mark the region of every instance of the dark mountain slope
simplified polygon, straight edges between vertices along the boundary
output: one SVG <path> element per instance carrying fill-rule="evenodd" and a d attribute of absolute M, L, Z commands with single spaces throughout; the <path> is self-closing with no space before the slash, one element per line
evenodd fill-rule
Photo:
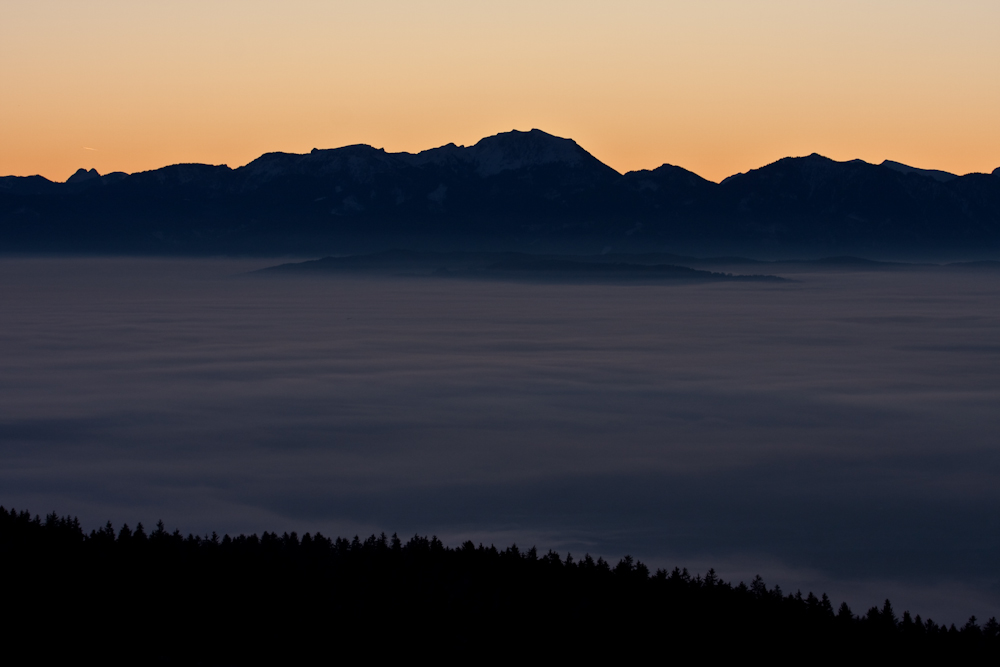
<path fill-rule="evenodd" d="M 468 149 L 451 144 L 416 154 L 399 154 L 400 158 L 416 166 L 460 164 L 473 165 L 477 174 L 482 177 L 494 176 L 502 172 L 557 164 L 575 171 L 579 180 L 596 182 L 620 175 L 616 171 L 599 161 L 572 140 L 553 136 L 534 128 L 528 132 L 513 131 L 484 138 Z"/>
<path fill-rule="evenodd" d="M 62 189 L 63 184 L 55 183 L 41 176 L 36 176 L 23 177 L 13 176 L 6 176 L 0 177 L 0 196 L 5 195 L 32 195 L 49 194 L 54 193 Z"/>
<path fill-rule="evenodd" d="M 939 182 L 947 182 L 959 177 L 955 174 L 939 170 L 935 170 L 921 169 L 890 160 L 885 160 L 879 165 L 903 173 L 911 173 L 925 176 L 933 179 Z"/>
<path fill-rule="evenodd" d="M 917 173 L 906 173 L 861 161 L 839 162 L 814 154 L 803 158 L 786 158 L 765 167 L 728 178 L 721 185 L 721 209 L 734 237 L 746 243 L 765 242 L 783 247 L 823 253 L 873 251 L 877 253 L 943 251 L 997 246 L 1000 217 L 1000 183 L 988 182 L 989 177 L 974 174 L 942 182 Z"/>
<path fill-rule="evenodd" d="M 665 252 L 786 256 L 854 254 L 982 257 L 1000 253 L 1000 178 L 976 173 L 944 180 L 925 170 L 829 160 L 818 155 L 786 159 L 715 184 L 675 165 L 620 175 L 572 141 L 534 130 L 489 136 L 470 147 L 448 145 L 415 154 L 389 152 L 362 145 L 299 154 L 269 153 L 240 168 L 187 164 L 129 175 L 80 171 L 66 183 L 53 183 L 40 177 L 0 177 L 0 252 L 54 252 L 322 254 L 368 252 L 397 247 L 431 250 L 507 250 L 566 253 L 597 252 L 611 248 L 618 252 Z"/>

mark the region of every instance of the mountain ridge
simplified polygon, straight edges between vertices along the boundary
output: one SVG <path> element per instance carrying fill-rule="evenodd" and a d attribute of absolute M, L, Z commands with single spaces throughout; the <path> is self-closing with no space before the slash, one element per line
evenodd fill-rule
<path fill-rule="evenodd" d="M 674 164 L 619 174 L 573 141 L 536 130 L 499 133 L 467 147 L 448 144 L 416 153 L 394 153 L 362 144 L 303 153 L 269 152 L 242 166 L 179 164 L 132 174 L 79 170 L 64 184 L 37 177 L 0 177 L 0 252 L 114 252 L 151 254 L 368 252 L 391 247 L 577 252 L 648 251 L 768 256 L 860 254 L 887 257 L 903 255 L 985 259 L 1000 255 L 1000 172 L 959 176 L 885 161 L 880 166 L 859 160 L 837 161 L 818 155 L 787 157 L 715 183 Z"/>
<path fill-rule="evenodd" d="M 445 164 L 449 157 L 460 162 L 480 162 L 479 156 L 492 149 L 491 153 L 523 151 L 523 146 L 508 140 L 519 137 L 531 138 L 539 156 L 535 160 L 516 163 L 508 157 L 505 165 L 489 165 L 482 169 L 481 176 L 493 175 L 505 170 L 553 162 L 578 163 L 584 157 L 593 161 L 602 168 L 620 176 L 655 171 L 664 167 L 682 169 L 709 183 L 714 182 L 677 165 L 666 163 L 652 169 L 643 169 L 620 172 L 601 162 L 572 139 L 558 137 L 537 129 L 526 131 L 513 130 L 486 137 L 469 147 L 452 143 L 426 149 L 417 153 L 391 152 L 365 144 L 352 144 L 334 148 L 313 148 L 309 153 L 292 153 L 281 151 L 267 152 L 244 165 L 234 168 L 227 165 L 214 165 L 202 163 L 179 163 L 137 172 L 111 172 L 102 176 L 96 169 L 80 168 L 64 182 L 54 181 L 39 175 L 18 176 L 14 175 L 0 176 L 0 181 L 8 179 L 40 179 L 52 184 L 83 182 L 112 174 L 134 176 L 187 165 L 223 168 L 235 171 L 250 168 L 263 161 L 274 158 L 287 158 L 291 159 L 361 150 L 374 152 L 389 157 L 398 157 L 414 165 Z M 805 156 L 788 156 L 749 171 L 733 174 L 717 182 L 721 184 L 751 172 L 767 168 L 787 160 L 809 160 L 818 159 L 838 164 L 856 163 L 884 167 L 901 173 L 921 175 L 943 183 L 979 172 L 961 175 L 941 170 L 919 168 L 887 159 L 877 165 L 856 158 L 844 161 L 837 161 L 815 152 Z M 551 143 L 544 145 L 540 141 L 565 143 L 567 147 L 564 151 L 555 151 Z M 992 171 L 991 175 L 1000 176 L 1000 166 Z M 499 151 L 495 148 L 499 143 L 502 147 Z"/>

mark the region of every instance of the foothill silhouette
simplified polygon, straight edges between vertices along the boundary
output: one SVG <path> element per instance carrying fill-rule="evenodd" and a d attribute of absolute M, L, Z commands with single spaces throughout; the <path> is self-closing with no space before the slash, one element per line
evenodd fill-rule
<path fill-rule="evenodd" d="M 466 542 L 456 548 L 418 535 L 404 541 L 394 535 L 330 539 L 320 534 L 188 535 L 167 531 L 161 521 L 148 533 L 143 526 L 111 525 L 85 532 L 77 519 L 0 508 L 0 557 L 6 574 L 3 621 L 9 654 L 19 644 L 44 657 L 76 656 L 95 650 L 107 655 L 107 662 L 236 664 L 373 655 L 442 655 L 630 659 L 653 656 L 745 656 L 759 651 L 800 659 L 805 651 L 823 659 L 902 658 L 995 659 L 1000 653 L 1000 628 L 994 617 L 981 624 L 973 617 L 960 628 L 897 612 L 889 601 L 856 615 L 845 602 L 836 607 L 826 595 L 787 593 L 756 578 L 748 584 L 723 582 L 712 569 L 702 576 L 680 569 L 652 571 L 628 555 L 613 565 L 604 559 Z"/>

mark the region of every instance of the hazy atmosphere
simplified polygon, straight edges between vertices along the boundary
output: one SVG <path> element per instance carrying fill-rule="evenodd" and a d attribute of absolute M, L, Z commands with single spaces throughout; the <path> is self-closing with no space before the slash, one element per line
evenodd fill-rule
<path fill-rule="evenodd" d="M 894 605 L 950 622 L 1000 613 L 1000 528 L 998 524 L 1000 399 L 1000 272 L 934 269 L 871 272 L 775 270 L 796 282 L 656 285 L 556 284 L 390 277 L 251 277 L 242 274 L 274 260 L 5 259 L 0 265 L 1 431 L 3 505 L 79 515 L 85 526 L 163 521 L 186 532 L 293 530 L 350 535 L 382 531 L 531 546 L 616 558 L 628 552 L 655 566 L 715 567 L 724 578 L 749 580 L 757 573 L 788 591 L 813 589 L 862 609 L 890 596 Z"/>

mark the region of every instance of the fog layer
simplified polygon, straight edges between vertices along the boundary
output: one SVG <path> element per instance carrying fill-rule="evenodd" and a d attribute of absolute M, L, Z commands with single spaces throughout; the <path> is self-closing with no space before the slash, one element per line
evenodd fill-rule
<path fill-rule="evenodd" d="M 654 566 L 716 567 L 725 578 L 748 579 L 759 571 L 770 584 L 826 591 L 861 611 L 890 594 L 895 606 L 947 621 L 1000 614 L 1000 271 L 802 272 L 787 284 L 572 285 L 401 278 L 249 277 L 242 273 L 276 262 L 215 260 L 3 259 L 0 270 L 0 505 L 79 515 L 84 525 L 162 520 L 184 532 L 315 531 L 349 535 L 384 531 L 557 549 L 615 558 L 629 552 Z"/>

